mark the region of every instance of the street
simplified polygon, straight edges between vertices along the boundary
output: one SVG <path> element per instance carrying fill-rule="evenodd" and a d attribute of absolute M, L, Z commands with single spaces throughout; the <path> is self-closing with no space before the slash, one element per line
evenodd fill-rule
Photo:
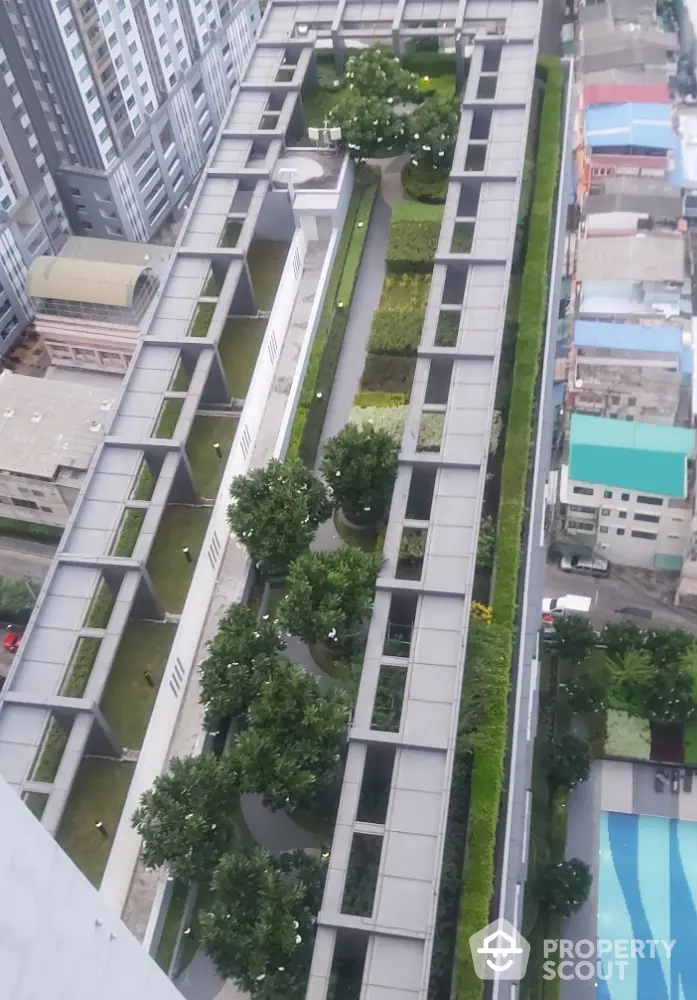
<path fill-rule="evenodd" d="M 590 618 L 595 626 L 600 627 L 609 622 L 617 622 L 627 617 L 640 627 L 684 628 L 697 634 L 697 614 L 656 600 L 654 595 L 612 570 L 609 578 L 597 578 L 561 571 L 557 563 L 547 564 L 545 582 L 545 597 L 558 597 L 567 594 L 575 594 L 591 598 L 593 602 Z M 635 616 L 619 613 L 622 609 L 629 607 L 651 612 L 651 617 Z"/>

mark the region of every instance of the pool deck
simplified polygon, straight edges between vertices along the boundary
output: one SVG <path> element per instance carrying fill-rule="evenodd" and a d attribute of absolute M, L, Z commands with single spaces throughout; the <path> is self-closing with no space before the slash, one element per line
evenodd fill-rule
<path fill-rule="evenodd" d="M 594 940 L 597 936 L 598 887 L 598 859 L 600 839 L 600 813 L 604 811 L 625 813 L 697 822 L 697 769 L 693 770 L 692 792 L 684 791 L 685 766 L 672 767 L 646 763 L 615 760 L 595 760 L 589 779 L 574 790 L 569 799 L 566 856 L 579 858 L 590 866 L 593 877 L 592 889 L 584 906 L 564 923 L 563 936 L 574 941 L 585 939 Z M 560 1000 L 595 1000 L 595 986 L 593 982 L 575 979 L 561 982 Z M 670 791 L 674 777 L 680 791 Z M 664 776 L 656 782 L 657 772 Z"/>

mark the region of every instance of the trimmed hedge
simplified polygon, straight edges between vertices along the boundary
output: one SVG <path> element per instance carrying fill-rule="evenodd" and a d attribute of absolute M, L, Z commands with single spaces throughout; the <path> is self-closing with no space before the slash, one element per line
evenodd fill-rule
<path fill-rule="evenodd" d="M 346 329 L 353 292 L 366 238 L 369 221 L 378 187 L 376 177 L 363 180 L 358 176 L 344 225 L 343 233 L 337 252 L 324 305 L 312 348 L 292 429 L 286 458 L 300 457 L 309 467 L 314 465 L 333 382 Z M 340 310 L 338 302 L 344 303 Z"/>
<path fill-rule="evenodd" d="M 443 205 L 428 205 L 402 199 L 393 208 L 391 219 L 392 224 L 400 222 L 414 222 L 431 221 L 436 222 L 440 225 L 442 221 L 444 210 Z"/>
<path fill-rule="evenodd" d="M 481 718 L 485 721 L 477 732 L 473 765 L 466 858 L 462 889 L 453 996 L 458 1000 L 481 1000 L 484 985 L 474 972 L 468 938 L 489 922 L 494 883 L 495 844 L 504 773 L 510 680 L 510 665 L 513 654 L 517 590 L 520 565 L 523 523 L 532 434 L 533 409 L 546 312 L 549 249 L 560 148 L 560 124 L 563 83 L 560 61 L 549 57 L 539 61 L 547 73 L 541 118 L 535 184 L 526 257 L 523 276 L 513 385 L 504 454 L 498 522 L 493 604 L 492 643 L 487 674 L 491 682 L 484 693 L 486 706 Z"/>
<path fill-rule="evenodd" d="M 368 353 L 360 385 L 362 391 L 378 391 L 390 394 L 404 394 L 408 399 L 410 394 L 416 365 L 416 359 L 412 357 L 385 355 L 377 355 Z"/>
<path fill-rule="evenodd" d="M 390 393 L 379 391 L 362 391 L 357 394 L 353 401 L 353 407 L 358 408 L 389 408 L 407 405 L 408 399 L 404 393 Z"/>
<path fill-rule="evenodd" d="M 63 531 L 62 527 L 22 521 L 12 518 L 0 517 L 0 535 L 36 541 L 45 542 L 49 544 L 56 544 L 60 541 Z"/>
<path fill-rule="evenodd" d="M 417 221 L 393 221 L 391 225 L 386 256 L 386 264 L 388 272 L 397 273 L 424 273 L 432 271 L 439 238 L 440 221 L 434 220 Z"/>
<path fill-rule="evenodd" d="M 420 203 L 425 203 L 433 207 L 442 206 L 446 199 L 449 181 L 449 174 L 442 174 L 436 171 L 408 162 L 402 169 L 402 182 L 405 192 Z"/>
<path fill-rule="evenodd" d="M 445 76 L 455 76 L 456 69 L 455 56 L 438 52 L 413 52 L 406 55 L 402 60 L 402 65 L 404 69 L 422 76 L 427 76 L 437 78 Z"/>
<path fill-rule="evenodd" d="M 416 311 L 408 307 L 400 309 L 389 309 L 379 308 L 374 311 L 372 328 L 368 346 L 368 351 L 374 354 L 415 356 L 419 345 L 425 315 L 425 311 Z"/>

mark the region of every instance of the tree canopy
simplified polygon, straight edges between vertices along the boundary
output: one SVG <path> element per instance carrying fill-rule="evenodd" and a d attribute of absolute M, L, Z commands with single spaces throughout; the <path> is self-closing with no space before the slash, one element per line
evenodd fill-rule
<path fill-rule="evenodd" d="M 379 520 L 383 516 L 391 494 L 397 467 L 398 446 L 391 435 L 369 424 L 361 425 L 349 423 L 335 436 L 329 439 L 325 444 L 322 468 L 323 475 L 330 488 L 335 505 L 341 508 L 348 519 L 357 524 L 368 523 Z"/>
<path fill-rule="evenodd" d="M 228 519 L 232 529 L 248 550 L 261 572 L 268 576 L 284 575 L 290 563 L 309 547 L 319 524 L 331 515 L 331 505 L 326 488 L 298 458 L 283 462 L 273 459 L 262 468 L 235 478 L 231 487 L 232 504 L 228 507 Z"/>
<path fill-rule="evenodd" d="M 289 665 L 286 670 L 277 670 L 262 686 L 259 696 L 249 709 L 249 727 L 237 737 L 231 755 L 238 767 L 243 791 L 263 794 L 264 804 L 273 809 L 290 809 L 309 806 L 327 791 L 337 773 L 349 715 L 349 698 L 345 691 L 338 686 L 322 692 L 315 678 Z"/>
<path fill-rule="evenodd" d="M 239 781 L 236 767 L 230 757 L 220 759 L 212 756 L 173 758 L 167 771 L 156 778 L 152 788 L 143 795 L 139 806 L 133 815 L 132 824 L 143 838 L 142 859 L 147 866 L 156 868 L 167 863 L 178 877 L 188 881 L 195 881 L 209 878 L 222 855 L 231 848 L 238 836 L 236 820 L 239 797 Z"/>
<path fill-rule="evenodd" d="M 252 701 L 258 694 L 261 684 L 274 668 L 276 654 L 285 647 L 274 622 L 267 618 L 259 620 L 256 611 L 245 605 L 237 604 L 231 606 L 221 620 L 215 636 L 208 644 L 208 655 L 200 667 L 200 699 L 206 710 L 205 723 L 208 729 L 213 729 L 226 717 L 236 718 L 245 715 Z"/>
<path fill-rule="evenodd" d="M 597 640 L 596 633 L 588 619 L 581 615 L 567 614 L 569 615 L 559 615 L 554 621 L 550 644 L 552 648 L 560 658 L 576 663 L 580 663 L 586 659 L 595 647 Z"/>
<path fill-rule="evenodd" d="M 381 98 L 349 93 L 342 97 L 329 112 L 329 121 L 341 127 L 343 140 L 354 160 L 361 162 L 370 156 L 384 155 L 393 150 L 403 148 L 407 134 L 407 127 L 403 119 L 395 113 L 391 104 Z"/>
<path fill-rule="evenodd" d="M 341 650 L 358 631 L 371 610 L 373 601 L 375 582 L 382 558 L 378 553 L 364 551 L 356 547 L 346 546 L 340 549 L 305 553 L 294 562 L 288 574 L 286 595 L 278 606 L 278 620 L 282 627 L 309 643 L 321 643 L 327 647 Z"/>
<path fill-rule="evenodd" d="M 538 875 L 538 893 L 541 905 L 548 913 L 557 914 L 562 917 L 567 917 L 579 910 L 588 897 L 592 883 L 592 877 L 589 866 L 577 857 L 557 862 L 550 862 Z"/>
<path fill-rule="evenodd" d="M 385 100 L 402 101 L 415 100 L 419 94 L 417 76 L 403 68 L 399 61 L 386 46 L 373 45 L 351 55 L 347 61 L 345 76 L 349 91 L 368 97 Z"/>
<path fill-rule="evenodd" d="M 587 779 L 590 771 L 591 757 L 589 743 L 571 733 L 565 733 L 550 744 L 548 751 L 548 773 L 550 781 L 555 787 L 570 790 L 583 781 Z"/>
<path fill-rule="evenodd" d="M 300 850 L 273 856 L 259 849 L 246 853 L 230 854 L 223 857 L 213 877 L 213 899 L 209 909 L 200 916 L 201 942 L 222 978 L 233 980 L 256 1000 L 304 1000 L 314 939 L 315 917 L 320 908 L 325 872 L 325 863 Z"/>
<path fill-rule="evenodd" d="M 410 118 L 410 132 L 408 151 L 411 161 L 415 165 L 447 173 L 452 166 L 459 119 L 459 106 L 455 99 L 436 95 L 425 101 L 414 111 Z"/>

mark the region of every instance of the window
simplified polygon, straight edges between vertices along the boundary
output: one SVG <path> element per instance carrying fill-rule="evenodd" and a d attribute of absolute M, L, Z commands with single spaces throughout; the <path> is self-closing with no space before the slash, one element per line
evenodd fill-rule
<path fill-rule="evenodd" d="M 627 512 L 625 511 L 620 511 L 619 514 L 619 518 L 622 519 L 626 519 L 627 517 Z"/>
<path fill-rule="evenodd" d="M 630 493 L 622 493 L 621 496 L 621 500 L 624 501 L 629 501 L 630 497 Z"/>
<path fill-rule="evenodd" d="M 610 531 L 609 530 L 608 526 L 600 526 L 599 528 L 599 532 L 602 533 L 607 533 Z"/>
<path fill-rule="evenodd" d="M 607 517 L 611 515 L 611 510 L 608 508 L 602 508 L 601 511 L 601 515 Z"/>
<path fill-rule="evenodd" d="M 631 533 L 631 537 L 649 540 L 655 540 L 657 537 L 657 533 L 637 530 L 633 530 Z"/>
<path fill-rule="evenodd" d="M 591 488 L 579 486 L 575 486 L 573 489 L 573 493 L 576 494 L 592 496 L 594 494 L 594 490 Z"/>
<path fill-rule="evenodd" d="M 137 51 L 137 43 L 134 41 L 129 44 L 129 51 L 131 55 L 135 55 Z"/>
<path fill-rule="evenodd" d="M 95 123 L 99 122 L 103 117 L 103 112 L 100 106 L 95 111 L 92 116 Z"/>
<path fill-rule="evenodd" d="M 78 43 L 72 48 L 71 53 L 72 57 L 76 60 L 80 58 L 83 52 L 81 43 Z"/>
<path fill-rule="evenodd" d="M 637 502 L 639 503 L 651 505 L 660 506 L 663 504 L 663 499 L 658 497 L 651 497 L 643 495 L 637 495 Z"/>
<path fill-rule="evenodd" d="M 16 506 L 31 509 L 38 509 L 38 504 L 35 502 L 30 500 L 26 500 L 19 498 L 13 498 L 12 502 L 14 506 Z"/>
<path fill-rule="evenodd" d="M 604 492 L 604 498 L 607 499 L 612 499 L 613 494 L 612 491 L 606 490 Z"/>
<path fill-rule="evenodd" d="M 616 530 L 616 534 L 620 536 L 623 536 L 625 533 L 625 529 L 623 528 L 617 528 Z"/>
<path fill-rule="evenodd" d="M 126 35 L 130 33 L 132 29 L 132 25 L 129 19 L 125 19 L 127 20 L 124 23 L 123 28 L 124 32 Z"/>
<path fill-rule="evenodd" d="M 640 513 L 636 513 L 634 516 L 634 520 L 636 521 L 654 523 L 658 523 L 661 521 L 659 516 Z"/>
<path fill-rule="evenodd" d="M 143 71 L 143 66 L 141 62 L 137 62 L 134 66 L 134 69 L 137 76 L 138 76 L 142 75 Z"/>

